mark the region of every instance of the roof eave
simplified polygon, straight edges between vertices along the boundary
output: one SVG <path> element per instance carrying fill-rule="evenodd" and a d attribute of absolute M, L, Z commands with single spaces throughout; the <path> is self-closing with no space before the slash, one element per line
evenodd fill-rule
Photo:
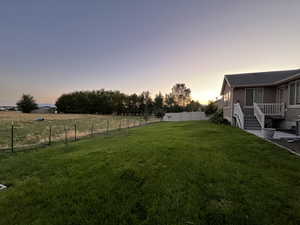
<path fill-rule="evenodd" d="M 288 78 L 286 78 L 276 82 L 274 82 L 274 85 L 280 84 L 286 82 L 291 81 L 289 80 L 297 79 L 299 77 L 300 79 L 300 73 L 298 73 Z"/>
<path fill-rule="evenodd" d="M 258 84 L 249 84 L 241 85 L 237 85 L 231 86 L 235 88 L 246 87 L 256 87 L 269 86 L 273 86 L 281 84 L 289 81 L 295 79 L 300 78 L 300 73 L 296 74 L 288 78 L 283 79 L 275 82 L 270 83 Z"/>
<path fill-rule="evenodd" d="M 224 77 L 222 86 L 220 94 L 223 95 L 224 93 L 225 87 L 226 82 L 227 84 L 231 89 L 231 86 L 226 76 L 226 74 Z"/>

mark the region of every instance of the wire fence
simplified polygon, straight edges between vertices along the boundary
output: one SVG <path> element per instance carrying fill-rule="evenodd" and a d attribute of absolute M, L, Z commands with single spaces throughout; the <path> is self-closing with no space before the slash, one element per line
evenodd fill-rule
<path fill-rule="evenodd" d="M 11 125 L 4 128 L 0 128 L 0 152 L 14 152 L 42 146 L 47 146 L 58 142 L 62 142 L 66 143 L 88 137 L 92 137 L 99 134 L 108 134 L 114 131 L 122 131 L 134 127 L 142 126 L 150 123 L 159 122 L 160 120 L 154 117 L 149 118 L 146 120 L 141 117 L 122 117 L 105 118 L 101 118 L 70 120 L 37 121 L 31 122 L 12 122 Z"/>

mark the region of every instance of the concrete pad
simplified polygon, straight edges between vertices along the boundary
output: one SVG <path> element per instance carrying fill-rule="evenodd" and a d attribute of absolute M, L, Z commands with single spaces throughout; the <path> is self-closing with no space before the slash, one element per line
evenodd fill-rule
<path fill-rule="evenodd" d="M 274 138 L 275 139 L 283 139 L 281 138 L 288 139 L 300 139 L 300 136 L 299 136 L 292 134 L 280 131 L 275 131 Z M 261 138 L 264 138 L 262 134 L 262 131 L 260 130 L 244 130 L 247 132 L 255 135 Z"/>

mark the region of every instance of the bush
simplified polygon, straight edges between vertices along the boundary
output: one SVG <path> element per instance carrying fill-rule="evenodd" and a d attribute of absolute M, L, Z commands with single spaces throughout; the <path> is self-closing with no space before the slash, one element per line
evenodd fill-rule
<path fill-rule="evenodd" d="M 154 114 L 156 118 L 160 118 L 161 119 L 165 116 L 165 112 L 163 110 L 159 109 L 160 110 L 155 110 Z"/>
<path fill-rule="evenodd" d="M 210 101 L 207 106 L 206 106 L 204 111 L 207 116 L 210 115 L 211 115 L 217 112 L 217 108 L 218 109 L 215 103 L 211 101 Z"/>
<path fill-rule="evenodd" d="M 210 119 L 210 121 L 217 124 L 221 124 L 230 125 L 229 121 L 223 118 L 223 110 L 220 110 L 216 111 Z"/>

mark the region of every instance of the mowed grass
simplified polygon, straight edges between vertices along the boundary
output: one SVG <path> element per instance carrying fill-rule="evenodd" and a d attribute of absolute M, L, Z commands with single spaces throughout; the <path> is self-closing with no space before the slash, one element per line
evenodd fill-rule
<path fill-rule="evenodd" d="M 0 183 L 8 184 L 9 188 L 5 191 L 0 192 L 0 224 L 41 224 L 45 225 L 98 224 L 152 224 L 170 225 L 181 224 L 225 224 L 236 225 L 247 224 L 251 225 L 272 224 L 285 225 L 300 224 L 300 159 L 284 150 L 238 129 L 231 127 L 215 125 L 205 121 L 177 122 L 152 124 L 148 126 L 130 129 L 128 135 L 124 132 L 113 136 L 95 138 L 65 145 L 58 145 L 32 152 L 0 155 Z"/>

